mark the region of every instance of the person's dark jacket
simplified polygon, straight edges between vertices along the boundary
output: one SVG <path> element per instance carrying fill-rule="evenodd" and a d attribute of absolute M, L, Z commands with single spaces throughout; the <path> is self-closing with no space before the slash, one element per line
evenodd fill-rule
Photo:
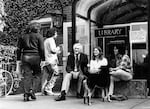
<path fill-rule="evenodd" d="M 81 71 L 84 72 L 82 73 L 86 75 L 87 70 L 88 58 L 86 54 L 81 53 L 80 55 L 79 62 L 79 66 L 81 69 Z M 75 63 L 75 57 L 73 53 L 69 55 L 68 58 L 67 63 L 66 70 L 69 74 L 71 71 L 74 71 Z"/>
<path fill-rule="evenodd" d="M 21 58 L 21 54 L 24 53 L 22 54 L 27 53 L 32 53 L 39 54 L 39 55 L 43 61 L 45 60 L 44 51 L 44 49 L 43 36 L 38 33 L 28 33 L 30 34 L 26 34 L 20 37 L 18 43 L 17 48 L 18 46 L 17 53 L 17 60 L 20 60 Z"/>
<path fill-rule="evenodd" d="M 122 56 L 121 54 L 117 54 L 115 57 L 114 53 L 112 56 L 111 54 L 108 58 L 109 63 L 109 67 L 114 68 L 115 68 L 120 64 Z"/>

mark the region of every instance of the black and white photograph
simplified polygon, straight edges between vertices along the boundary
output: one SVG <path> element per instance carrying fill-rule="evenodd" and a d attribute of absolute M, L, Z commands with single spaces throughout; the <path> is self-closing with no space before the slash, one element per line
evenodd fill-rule
<path fill-rule="evenodd" d="M 0 0 L 0 109 L 81 109 L 150 109 L 150 43 L 150 0 Z"/>

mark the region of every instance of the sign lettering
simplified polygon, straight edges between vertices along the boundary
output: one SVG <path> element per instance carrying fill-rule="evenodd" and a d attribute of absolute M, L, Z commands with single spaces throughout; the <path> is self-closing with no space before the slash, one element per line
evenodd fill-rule
<path fill-rule="evenodd" d="M 100 28 L 96 30 L 95 29 L 96 37 L 112 36 L 116 36 L 127 35 L 127 28 L 125 27 L 120 27 L 118 28 Z"/>

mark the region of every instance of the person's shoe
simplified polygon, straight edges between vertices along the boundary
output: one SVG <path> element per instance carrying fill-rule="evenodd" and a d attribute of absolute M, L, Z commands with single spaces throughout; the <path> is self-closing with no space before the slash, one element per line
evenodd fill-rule
<path fill-rule="evenodd" d="M 46 96 L 44 95 L 48 95 L 46 91 L 42 91 L 44 92 L 41 92 L 41 95 Z"/>
<path fill-rule="evenodd" d="M 56 99 L 55 97 L 55 101 L 59 101 L 66 100 L 66 96 L 64 95 L 59 95 Z"/>
<path fill-rule="evenodd" d="M 54 93 L 51 91 L 53 90 L 45 90 L 46 95 L 52 95 L 53 97 Z"/>
<path fill-rule="evenodd" d="M 41 94 L 43 96 L 47 95 L 46 91 L 42 91 Z"/>
<path fill-rule="evenodd" d="M 29 101 L 29 94 L 25 93 L 24 96 L 24 101 Z"/>
<path fill-rule="evenodd" d="M 62 91 L 60 95 L 56 98 L 55 97 L 55 101 L 59 101 L 66 100 L 66 95 L 65 91 Z"/>
<path fill-rule="evenodd" d="M 36 98 L 35 94 L 34 93 L 30 93 L 31 95 L 31 99 L 35 100 Z"/>
<path fill-rule="evenodd" d="M 79 98 L 83 98 L 83 96 L 81 94 L 77 93 L 76 97 Z"/>
<path fill-rule="evenodd" d="M 112 102 L 112 95 L 107 95 L 107 100 L 108 102 Z"/>
<path fill-rule="evenodd" d="M 35 94 L 31 89 L 29 94 L 31 98 L 31 99 L 35 100 L 36 98 Z"/>

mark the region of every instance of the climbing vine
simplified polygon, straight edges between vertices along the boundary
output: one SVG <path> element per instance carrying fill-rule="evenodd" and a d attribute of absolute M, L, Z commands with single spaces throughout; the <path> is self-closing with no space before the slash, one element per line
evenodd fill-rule
<path fill-rule="evenodd" d="M 62 7 L 61 2 L 57 2 L 60 0 L 5 0 L 4 3 L 4 8 L 6 15 L 7 16 L 3 16 L 3 18 L 5 22 L 6 26 L 5 26 L 3 34 L 2 34 L 0 39 L 0 43 L 4 43 L 6 45 L 10 44 L 12 45 L 16 45 L 17 40 L 19 36 L 23 33 L 26 26 L 31 20 L 40 18 L 40 17 L 45 15 L 48 14 L 54 14 L 57 10 L 57 12 L 60 11 L 61 13 Z"/>

